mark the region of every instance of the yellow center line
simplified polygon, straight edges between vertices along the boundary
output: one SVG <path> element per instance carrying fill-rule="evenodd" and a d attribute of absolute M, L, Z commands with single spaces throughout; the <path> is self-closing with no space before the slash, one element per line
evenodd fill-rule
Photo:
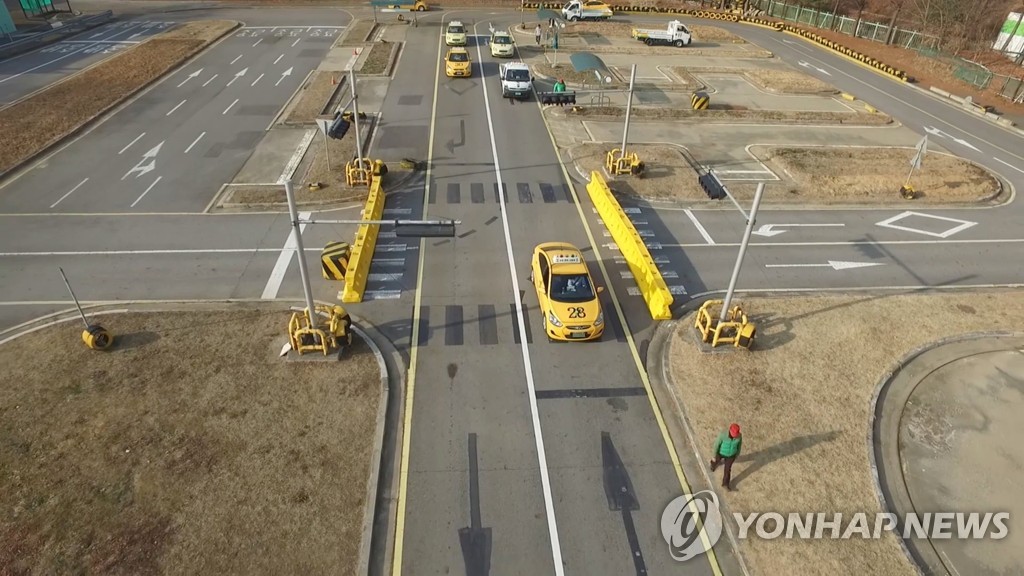
<path fill-rule="evenodd" d="M 400 576 L 402 572 L 404 545 L 404 535 L 413 409 L 418 351 L 421 299 L 426 243 L 426 239 L 421 237 L 420 241 L 410 346 L 410 358 L 406 388 L 406 397 L 403 427 L 397 503 L 396 526 L 392 571 L 393 576 Z M 445 15 L 442 15 L 437 57 L 429 133 L 427 162 L 423 195 L 422 220 L 427 218 L 429 194 L 432 165 L 435 124 L 440 77 Z"/>
<path fill-rule="evenodd" d="M 631 332 L 628 322 L 618 299 L 597 244 L 587 221 L 575 187 L 569 175 L 564 162 L 560 159 L 559 163 L 564 178 L 571 191 L 576 208 L 603 277 L 608 287 L 609 295 L 623 328 L 631 354 L 655 416 L 659 428 L 672 462 L 673 468 L 684 494 L 692 494 L 691 488 L 679 461 L 675 447 L 668 430 Z M 705 531 L 701 528 L 700 535 L 714 576 L 722 576 L 720 565 Z M 555 153 L 558 154 L 558 148 L 546 118 L 543 113 L 543 108 L 538 98 L 537 105 Z M 695 505 L 691 499 L 690 507 L 695 516 L 699 517 Z"/>

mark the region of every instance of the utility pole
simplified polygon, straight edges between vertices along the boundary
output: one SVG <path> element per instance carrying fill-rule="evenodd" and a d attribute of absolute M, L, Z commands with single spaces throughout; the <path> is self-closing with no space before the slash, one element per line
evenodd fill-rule
<path fill-rule="evenodd" d="M 635 78 L 636 76 L 637 65 L 633 64 L 632 66 L 628 93 L 623 136 L 622 144 L 620 154 L 620 159 L 625 158 L 627 141 L 632 103 L 633 99 Z"/>
<path fill-rule="evenodd" d="M 755 222 L 756 215 L 763 193 L 765 186 L 764 182 L 760 182 L 757 187 L 751 210 L 749 214 L 746 227 L 727 292 L 720 315 L 719 321 L 724 323 L 731 303 L 743 260 Z"/>
<path fill-rule="evenodd" d="M 290 179 L 285 179 L 284 183 L 292 228 L 292 232 L 296 248 L 299 267 L 307 309 L 307 315 L 310 322 L 315 323 L 316 310 L 315 309 L 301 234 L 300 224 L 296 205 L 292 183 Z"/>
<path fill-rule="evenodd" d="M 359 125 L 359 112 L 357 99 L 356 82 L 355 73 L 354 69 L 349 69 L 350 77 L 353 113 L 353 121 L 355 132 L 356 149 L 359 162 L 358 167 L 363 168 L 363 159 L 361 141 L 361 135 Z"/>

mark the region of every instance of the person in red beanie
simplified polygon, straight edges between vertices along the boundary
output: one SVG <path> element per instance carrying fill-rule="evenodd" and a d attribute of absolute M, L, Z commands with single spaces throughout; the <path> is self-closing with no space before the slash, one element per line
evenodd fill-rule
<path fill-rule="evenodd" d="M 731 471 L 732 465 L 741 452 L 742 437 L 739 425 L 733 422 L 727 431 L 721 432 L 717 438 L 713 449 L 714 457 L 710 462 L 710 467 L 712 472 L 717 468 L 718 464 L 724 463 L 724 472 L 722 486 L 731 492 Z"/>

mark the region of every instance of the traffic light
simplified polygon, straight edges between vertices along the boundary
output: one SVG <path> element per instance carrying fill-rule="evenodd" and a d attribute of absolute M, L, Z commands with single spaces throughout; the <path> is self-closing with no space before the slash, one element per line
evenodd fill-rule
<path fill-rule="evenodd" d="M 723 199 L 726 195 L 726 193 L 723 185 L 713 173 L 708 172 L 698 176 L 699 184 L 709 198 L 716 200 Z"/>
<path fill-rule="evenodd" d="M 327 135 L 333 139 L 339 139 L 343 138 L 349 128 L 350 124 L 349 120 L 339 113 L 332 122 L 328 129 Z"/>
<path fill-rule="evenodd" d="M 563 106 L 567 104 L 574 105 L 576 104 L 576 96 L 575 92 L 541 92 L 539 94 L 542 104 Z"/>

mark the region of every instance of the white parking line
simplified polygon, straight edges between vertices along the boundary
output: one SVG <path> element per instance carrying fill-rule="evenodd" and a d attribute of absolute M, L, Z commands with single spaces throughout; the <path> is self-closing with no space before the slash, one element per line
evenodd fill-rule
<path fill-rule="evenodd" d="M 189 153 L 192 148 L 202 139 L 206 132 L 204 131 L 186 148 L 184 152 L 185 154 Z"/>
<path fill-rule="evenodd" d="M 153 189 L 162 178 L 162 176 L 158 176 L 150 186 L 146 188 L 146 190 L 129 206 L 132 208 L 142 200 L 144 196 L 148 194 L 149 191 Z"/>
<path fill-rule="evenodd" d="M 293 230 L 289 235 L 280 253 L 277 261 L 273 269 L 262 294 L 260 299 L 271 300 L 276 298 L 284 279 L 284 276 L 291 262 L 293 255 L 297 250 L 297 241 Z M 303 212 L 299 214 L 299 221 L 308 220 L 312 213 L 310 212 Z M 302 222 L 299 226 L 299 234 L 303 233 L 309 222 Z"/>
<path fill-rule="evenodd" d="M 146 133 L 144 132 L 137 137 L 133 140 L 130 143 L 120 150 L 118 154 L 122 154 L 126 151 L 135 143 L 143 137 L 144 137 Z"/>
<path fill-rule="evenodd" d="M 85 178 L 78 184 L 54 203 L 50 207 L 51 209 L 55 207 L 62 201 L 69 196 L 88 181 L 90 178 Z"/>
<path fill-rule="evenodd" d="M 709 245 L 714 245 L 715 243 L 712 238 L 690 209 L 686 209 L 684 212 L 694 225 L 697 230 Z"/>

